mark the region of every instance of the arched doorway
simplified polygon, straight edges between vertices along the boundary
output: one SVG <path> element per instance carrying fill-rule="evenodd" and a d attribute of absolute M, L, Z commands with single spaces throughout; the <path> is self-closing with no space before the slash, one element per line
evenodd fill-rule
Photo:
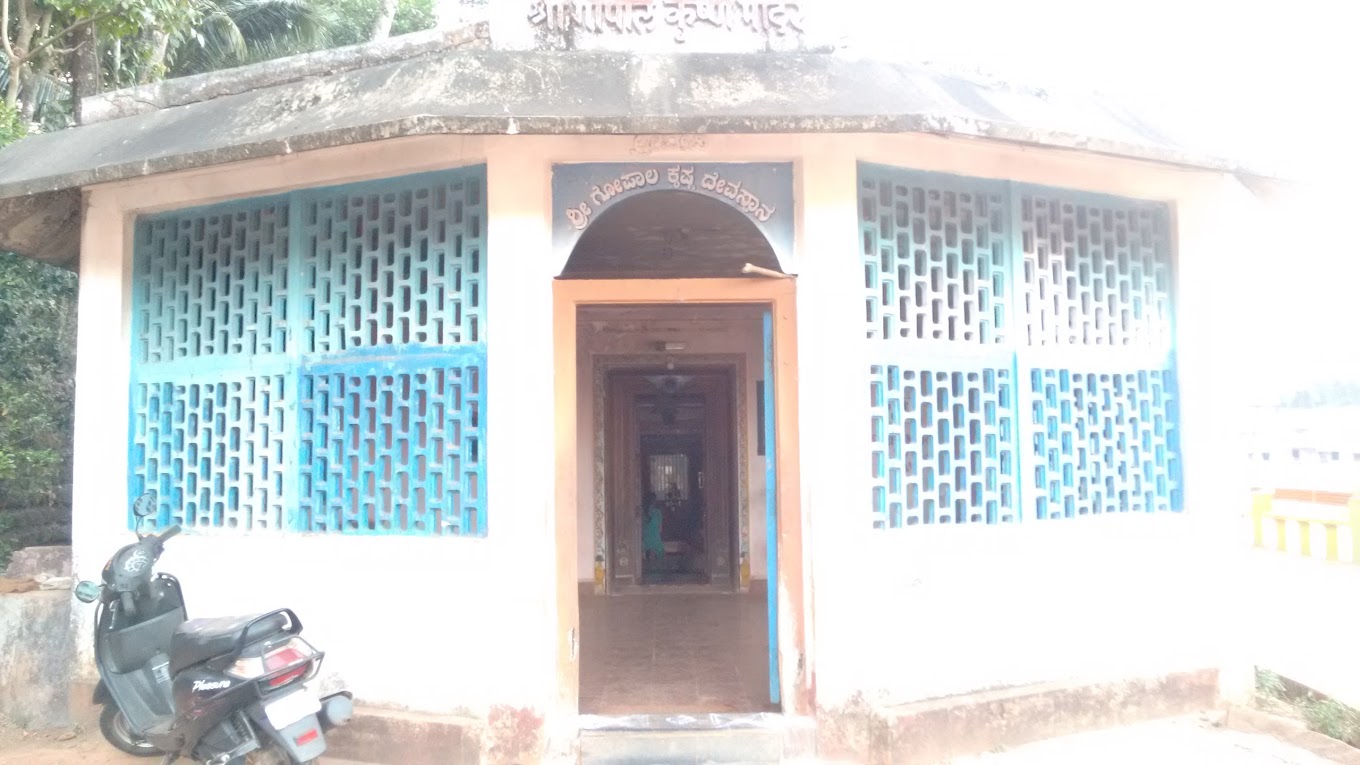
<path fill-rule="evenodd" d="M 689 191 L 657 190 L 624 199 L 606 210 L 583 231 L 562 271 L 561 278 L 571 279 L 664 278 L 723 278 L 743 276 L 743 268 L 749 264 L 765 271 L 781 272 L 779 260 L 765 235 L 743 214 L 726 203 Z"/>
<path fill-rule="evenodd" d="M 750 713 L 779 710 L 777 615 L 773 607 L 777 590 L 774 497 L 785 493 L 774 468 L 772 346 L 771 294 L 792 295 L 792 283 L 781 277 L 779 260 L 765 235 L 743 213 L 720 201 L 687 191 L 657 190 L 624 199 L 597 214 L 572 247 L 558 281 L 559 321 L 571 323 L 569 373 L 559 360 L 558 373 L 575 379 L 569 406 L 574 411 L 572 498 L 575 509 L 580 711 L 587 714 Z M 574 295 L 566 316 L 560 299 Z"/>

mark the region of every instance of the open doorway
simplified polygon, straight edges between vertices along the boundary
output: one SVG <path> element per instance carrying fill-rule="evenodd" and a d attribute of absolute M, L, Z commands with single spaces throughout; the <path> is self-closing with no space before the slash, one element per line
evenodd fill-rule
<path fill-rule="evenodd" d="M 654 406 L 642 405 L 647 421 L 641 438 L 642 478 L 644 489 L 642 501 L 642 567 L 640 582 L 644 585 L 682 584 L 707 584 L 712 580 L 703 540 L 713 532 L 707 528 L 709 506 L 704 497 L 705 488 L 712 488 L 712 472 L 706 487 L 704 464 L 707 451 L 701 433 L 645 433 L 656 426 L 656 420 L 665 415 Z M 679 403 L 677 408 L 698 410 L 694 419 L 701 421 L 711 416 L 701 400 Z"/>
<path fill-rule="evenodd" d="M 565 640 L 558 645 L 559 689 L 564 708 L 595 716 L 645 715 L 654 721 L 674 713 L 805 712 L 800 520 L 797 493 L 796 353 L 793 280 L 783 278 L 771 240 L 791 248 L 792 226 L 765 225 L 767 209 L 754 213 L 727 195 L 702 193 L 695 191 L 646 191 L 615 200 L 591 187 L 591 205 L 571 205 L 572 214 L 555 220 L 554 243 L 569 247 L 554 292 L 554 347 L 557 382 L 558 610 Z M 555 170 L 555 199 L 576 175 L 604 172 L 609 168 L 591 166 L 570 172 Z M 770 167 L 731 166 L 713 172 L 727 173 L 770 174 Z M 628 177 L 660 177 L 650 169 Z"/>
<path fill-rule="evenodd" d="M 761 306 L 650 306 L 596 306 L 580 311 L 577 347 L 581 350 L 580 421 L 592 423 L 593 459 L 582 466 L 584 493 L 597 512 L 579 531 L 581 557 L 591 556 L 602 570 L 596 580 L 580 583 L 581 651 L 580 704 L 583 714 L 635 714 L 754 712 L 774 709 L 769 692 L 769 644 L 763 515 L 764 470 L 751 468 L 760 460 L 756 395 L 761 355 Z"/>

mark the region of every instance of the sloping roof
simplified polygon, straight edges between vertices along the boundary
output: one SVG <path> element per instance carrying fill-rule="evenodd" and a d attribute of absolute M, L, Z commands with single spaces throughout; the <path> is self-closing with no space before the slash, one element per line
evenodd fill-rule
<path fill-rule="evenodd" d="M 444 44 L 406 45 L 384 59 L 360 48 L 317 54 L 106 95 L 88 105 L 102 120 L 72 129 L 29 137 L 0 152 L 0 246 L 56 263 L 73 259 L 75 252 L 55 245 L 55 232 L 33 236 L 48 223 L 76 213 L 72 188 L 280 154 L 404 136 L 436 134 L 629 134 L 845 132 L 925 132 L 1008 141 L 1235 172 L 1271 174 L 1181 143 L 1114 104 L 992 86 L 917 66 L 820 54 L 639 54 L 596 52 L 515 52 Z"/>

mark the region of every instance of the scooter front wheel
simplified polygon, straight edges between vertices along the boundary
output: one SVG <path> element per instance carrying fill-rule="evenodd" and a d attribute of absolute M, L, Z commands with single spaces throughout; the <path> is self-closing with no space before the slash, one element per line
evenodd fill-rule
<path fill-rule="evenodd" d="M 125 753 L 140 757 L 151 757 L 162 756 L 164 753 L 133 732 L 125 716 L 115 704 L 110 703 L 103 707 L 100 717 L 100 728 L 103 735 L 113 746 Z"/>

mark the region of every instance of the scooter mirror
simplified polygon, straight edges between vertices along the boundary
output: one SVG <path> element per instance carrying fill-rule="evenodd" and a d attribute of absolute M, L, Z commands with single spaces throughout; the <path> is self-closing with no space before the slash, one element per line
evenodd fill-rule
<path fill-rule="evenodd" d="M 89 581 L 81 581 L 76 587 L 74 591 L 75 597 L 80 601 L 84 603 L 89 603 L 93 602 L 99 598 L 101 587 L 96 583 Z"/>
<path fill-rule="evenodd" d="M 136 524 L 137 528 L 136 532 L 139 537 L 144 537 L 154 533 L 155 529 L 155 516 L 142 516 L 137 519 Z"/>
<path fill-rule="evenodd" d="M 153 514 L 155 510 L 156 500 L 156 491 L 152 490 L 146 492 L 135 500 L 133 504 L 132 511 L 134 515 L 140 518 L 144 518 Z"/>

